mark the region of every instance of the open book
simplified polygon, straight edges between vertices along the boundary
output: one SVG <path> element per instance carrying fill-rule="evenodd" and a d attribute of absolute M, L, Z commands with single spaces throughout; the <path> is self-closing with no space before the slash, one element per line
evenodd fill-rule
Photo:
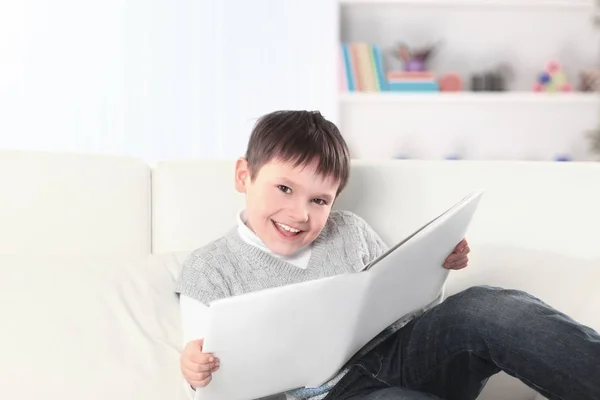
<path fill-rule="evenodd" d="M 449 271 L 442 267 L 444 260 L 464 237 L 483 192 L 477 192 L 468 196 L 429 222 L 358 272 L 274 288 L 218 300 L 210 304 L 207 331 L 204 341 L 204 351 L 214 353 L 220 360 L 220 368 L 208 386 L 197 390 L 196 399 L 215 400 L 244 400 L 258 398 L 301 387 L 316 387 L 335 376 L 350 358 L 381 331 L 402 317 L 427 306 L 440 296 Z"/>

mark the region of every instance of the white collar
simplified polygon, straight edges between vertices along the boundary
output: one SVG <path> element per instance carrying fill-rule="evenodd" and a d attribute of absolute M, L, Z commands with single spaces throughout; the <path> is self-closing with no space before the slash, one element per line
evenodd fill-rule
<path fill-rule="evenodd" d="M 262 241 L 246 224 L 247 218 L 245 210 L 241 210 L 237 215 L 237 231 L 241 238 L 247 243 L 257 247 L 263 251 L 283 260 L 302 268 L 306 268 L 308 261 L 310 258 L 312 246 L 306 246 L 290 256 L 283 256 L 272 252 Z"/>
<path fill-rule="evenodd" d="M 248 243 L 259 248 L 264 251 L 271 254 L 276 255 L 272 252 L 268 248 L 262 241 L 246 224 L 247 218 L 245 210 L 243 210 L 237 213 L 237 220 L 238 232 L 242 239 Z"/>

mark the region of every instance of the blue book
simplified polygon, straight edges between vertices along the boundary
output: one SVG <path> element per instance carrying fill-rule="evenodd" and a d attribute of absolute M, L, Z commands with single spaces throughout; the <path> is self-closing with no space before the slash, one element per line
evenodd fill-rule
<path fill-rule="evenodd" d="M 353 72 L 352 64 L 351 59 L 351 55 L 348 43 L 342 43 L 343 56 L 346 73 L 348 91 L 356 91 L 355 78 Z"/>
<path fill-rule="evenodd" d="M 422 82 L 414 82 L 406 81 L 404 82 L 388 82 L 387 85 L 389 91 L 406 92 L 439 92 L 439 86 L 436 81 Z"/>
<path fill-rule="evenodd" d="M 373 56 L 375 62 L 376 70 L 377 77 L 381 87 L 381 91 L 385 91 L 388 90 L 388 85 L 386 80 L 384 68 L 384 64 L 381 52 L 379 46 L 373 44 L 372 48 Z"/>

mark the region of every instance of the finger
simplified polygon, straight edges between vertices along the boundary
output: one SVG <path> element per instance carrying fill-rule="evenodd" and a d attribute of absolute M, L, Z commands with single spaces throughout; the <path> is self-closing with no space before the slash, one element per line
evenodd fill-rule
<path fill-rule="evenodd" d="M 465 255 L 463 254 L 451 254 L 453 255 L 448 256 L 446 260 L 449 264 L 452 264 L 457 262 L 465 258 Z"/>
<path fill-rule="evenodd" d="M 204 372 L 202 373 L 197 373 L 185 374 L 184 372 L 184 377 L 190 384 L 194 382 L 198 383 L 208 378 L 213 374 L 210 372 Z"/>
<path fill-rule="evenodd" d="M 208 363 L 199 364 L 186 360 L 181 363 L 181 369 L 193 374 L 197 374 L 205 372 L 210 372 L 210 370 L 214 367 L 216 363 Z"/>
<path fill-rule="evenodd" d="M 454 262 L 457 257 L 455 254 L 451 254 L 453 255 L 450 255 L 446 258 L 445 263 L 449 264 L 453 262 Z"/>
<path fill-rule="evenodd" d="M 448 256 L 444 263 L 444 266 L 448 266 L 451 267 L 459 263 L 461 263 L 468 259 L 468 255 L 467 257 L 468 252 L 457 254 L 452 254 Z"/>
<path fill-rule="evenodd" d="M 204 379 L 212 372 L 210 372 L 212 368 L 208 370 L 202 371 L 198 371 L 194 369 L 190 369 L 185 367 L 182 367 L 182 373 L 189 378 L 193 380 L 199 380 Z"/>
<path fill-rule="evenodd" d="M 453 269 L 458 266 L 468 263 L 468 257 L 465 255 L 462 255 L 454 257 L 449 257 L 446 261 L 443 266 L 446 268 L 450 268 Z"/>
<path fill-rule="evenodd" d="M 198 382 L 198 386 L 196 387 L 204 387 L 208 385 L 212 379 L 212 375 L 205 378 L 205 379 Z"/>
<path fill-rule="evenodd" d="M 451 269 L 458 270 L 462 269 L 466 267 L 467 267 L 468 263 L 469 262 L 465 260 L 464 262 L 458 263 L 454 265 Z"/>
<path fill-rule="evenodd" d="M 203 372 L 202 374 L 186 375 L 184 375 L 185 380 L 191 385 L 198 385 L 205 381 L 210 380 L 212 376 L 212 372 Z"/>
<path fill-rule="evenodd" d="M 204 353 L 200 353 L 200 354 L 190 357 L 189 359 L 192 363 L 201 364 L 211 364 L 217 362 L 218 360 L 217 358 L 209 354 Z"/>
<path fill-rule="evenodd" d="M 460 258 L 456 260 L 455 260 L 453 264 L 456 265 L 461 265 L 468 262 L 468 257 L 466 256 L 464 256 Z"/>
<path fill-rule="evenodd" d="M 182 364 L 184 368 L 195 373 L 210 371 L 214 366 L 216 362 L 210 363 L 205 363 L 207 362 L 199 363 L 188 360 L 184 360 Z"/>
<path fill-rule="evenodd" d="M 466 241 L 467 240 L 463 239 L 455 246 L 454 253 L 458 253 L 459 252 L 466 246 Z"/>

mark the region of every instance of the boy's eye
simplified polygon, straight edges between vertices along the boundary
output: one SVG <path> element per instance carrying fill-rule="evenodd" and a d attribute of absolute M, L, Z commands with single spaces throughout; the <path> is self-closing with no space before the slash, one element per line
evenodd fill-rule
<path fill-rule="evenodd" d="M 325 205 L 328 203 L 325 200 L 321 199 L 313 199 L 313 203 L 314 202 L 319 205 Z"/>
<path fill-rule="evenodd" d="M 278 185 L 278 189 L 287 194 L 289 194 L 291 193 L 291 189 L 288 187 L 284 185 Z"/>

